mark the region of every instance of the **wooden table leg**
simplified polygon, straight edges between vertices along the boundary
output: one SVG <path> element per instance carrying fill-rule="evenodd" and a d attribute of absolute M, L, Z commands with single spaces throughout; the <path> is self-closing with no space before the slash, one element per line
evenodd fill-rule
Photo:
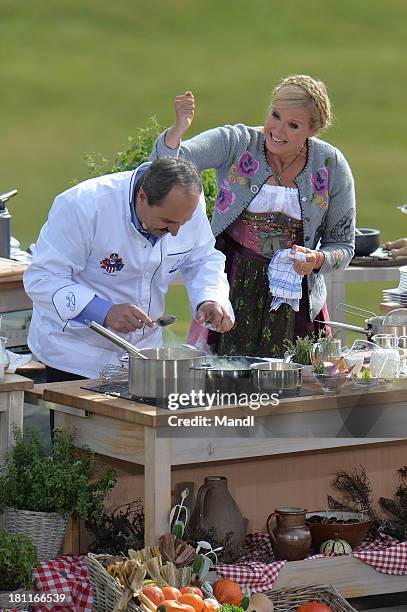
<path fill-rule="evenodd" d="M 24 390 L 14 390 L 16 391 L 6 392 L 0 394 L 0 464 L 2 463 L 4 453 L 6 450 L 14 445 L 13 425 L 18 426 L 22 431 L 23 427 Z"/>
<path fill-rule="evenodd" d="M 169 517 L 171 501 L 171 439 L 161 438 L 156 437 L 159 430 L 145 426 L 144 431 L 145 448 L 144 463 L 144 485 L 145 497 L 144 501 L 145 523 L 145 545 L 156 545 L 159 536 L 169 531 Z"/>

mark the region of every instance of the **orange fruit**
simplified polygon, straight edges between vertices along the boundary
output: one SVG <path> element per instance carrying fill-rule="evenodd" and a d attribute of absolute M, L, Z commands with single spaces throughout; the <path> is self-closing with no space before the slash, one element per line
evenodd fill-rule
<path fill-rule="evenodd" d="M 180 598 L 182 594 L 177 588 L 169 586 L 166 586 L 161 588 L 165 600 L 177 600 Z"/>
<path fill-rule="evenodd" d="M 156 586 L 149 586 L 143 588 L 142 592 L 151 602 L 157 606 L 158 605 L 163 601 L 165 600 L 164 594 L 163 593 L 160 587 Z"/>
<path fill-rule="evenodd" d="M 195 610 L 192 606 L 184 604 L 172 599 L 173 600 L 165 600 L 157 606 L 157 612 L 195 612 Z"/>
<path fill-rule="evenodd" d="M 213 589 L 213 593 L 218 602 L 223 603 L 239 606 L 242 600 L 243 594 L 239 584 L 231 580 L 227 579 L 220 579 L 212 585 Z"/>
<path fill-rule="evenodd" d="M 202 611 L 204 607 L 204 602 L 202 598 L 197 594 L 193 593 L 184 593 L 186 594 L 182 594 L 178 601 L 180 603 L 192 606 L 195 610 L 195 612 L 202 612 Z"/>
<path fill-rule="evenodd" d="M 182 594 L 190 593 L 194 593 L 198 595 L 202 598 L 203 598 L 203 594 L 201 590 L 197 587 L 193 586 L 184 586 L 179 589 Z"/>

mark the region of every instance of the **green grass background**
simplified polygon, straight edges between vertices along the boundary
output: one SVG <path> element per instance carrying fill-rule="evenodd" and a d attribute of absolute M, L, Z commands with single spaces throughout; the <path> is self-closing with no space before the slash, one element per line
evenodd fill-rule
<path fill-rule="evenodd" d="M 395 207 L 406 201 L 407 147 L 407 72 L 406 33 L 407 5 L 405 0 L 257 0 L 228 2 L 224 0 L 82 0 L 0 0 L 0 190 L 5 191 L 17 186 L 20 194 L 9 203 L 13 218 L 12 233 L 25 246 L 35 240 L 55 196 L 70 185 L 72 179 L 87 176 L 83 155 L 94 150 L 110 157 L 154 114 L 163 126 L 172 122 L 172 99 L 189 88 L 197 95 L 197 113 L 190 135 L 214 125 L 238 122 L 257 125 L 262 124 L 273 86 L 289 73 L 308 73 L 326 81 L 334 107 L 335 125 L 323 136 L 343 150 L 351 165 L 356 181 L 359 226 L 381 227 L 383 240 L 407 235 L 407 219 Z M 382 284 L 349 287 L 348 301 L 375 310 L 381 297 Z M 172 289 L 167 309 L 186 317 L 188 312 L 180 288 Z"/>

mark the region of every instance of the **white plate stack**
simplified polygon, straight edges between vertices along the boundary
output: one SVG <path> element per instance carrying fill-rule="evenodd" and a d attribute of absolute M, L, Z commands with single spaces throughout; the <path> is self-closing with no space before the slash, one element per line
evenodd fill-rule
<path fill-rule="evenodd" d="M 383 290 L 383 302 L 392 302 L 407 306 L 407 266 L 403 266 L 399 268 L 400 278 L 399 284 L 397 288 Z"/>

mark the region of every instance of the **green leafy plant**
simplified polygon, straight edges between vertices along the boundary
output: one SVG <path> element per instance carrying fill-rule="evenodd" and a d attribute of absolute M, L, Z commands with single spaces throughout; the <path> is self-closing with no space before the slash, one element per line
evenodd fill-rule
<path fill-rule="evenodd" d="M 317 362 L 316 362 L 313 368 L 313 370 L 314 374 L 318 375 L 322 375 L 325 374 L 325 367 L 323 363 L 324 362 L 319 361 Z"/>
<path fill-rule="evenodd" d="M 292 354 L 292 362 L 304 365 L 311 365 L 312 361 L 314 342 L 314 338 L 308 337 L 303 338 L 297 337 L 294 341 L 288 340 L 284 340 L 284 346 L 288 353 Z"/>
<path fill-rule="evenodd" d="M 244 612 L 247 608 L 246 606 L 246 608 L 242 606 L 238 606 L 230 604 L 222 604 L 220 607 L 220 611 L 223 612 Z"/>
<path fill-rule="evenodd" d="M 366 369 L 364 369 L 361 373 L 361 378 L 366 380 L 370 380 L 371 379 L 371 375 L 370 370 Z"/>
<path fill-rule="evenodd" d="M 93 523 L 100 524 L 103 514 L 105 498 L 116 483 L 116 475 L 114 470 L 104 470 L 97 479 L 92 481 L 95 470 L 95 457 L 93 453 L 86 451 L 79 452 L 73 445 L 73 436 L 69 431 L 55 430 L 53 447 L 50 455 L 46 455 L 39 433 L 30 425 L 23 434 L 19 428 L 14 428 L 15 446 L 5 452 L 5 463 L 0 473 L 0 510 L 9 507 L 16 509 L 43 512 L 54 512 L 64 515 L 68 512 L 76 512 L 79 517 Z"/>
<path fill-rule="evenodd" d="M 163 131 L 164 127 L 160 125 L 155 117 L 151 117 L 148 122 L 145 128 L 136 128 L 136 135 L 128 137 L 127 147 L 117 152 L 113 161 L 109 160 L 102 155 L 97 153 L 87 153 L 85 156 L 85 162 L 88 168 L 88 176 L 85 178 L 90 178 L 116 172 L 132 170 L 144 162 L 148 161 L 153 148 L 154 143 L 157 138 Z M 206 203 L 208 219 L 212 217 L 213 209 L 217 194 L 217 190 L 215 172 L 212 168 L 201 172 Z M 76 179 L 74 183 L 80 182 Z"/>
<path fill-rule="evenodd" d="M 29 537 L 24 534 L 16 534 L 10 533 L 4 530 L 0 530 L 0 591 L 13 591 L 21 588 L 28 589 L 33 586 L 32 571 L 33 565 L 37 559 L 35 549 Z"/>
<path fill-rule="evenodd" d="M 335 355 L 338 349 L 338 330 L 333 330 L 329 336 L 325 330 L 319 330 L 317 337 L 317 341 L 320 345 L 326 355 Z"/>

